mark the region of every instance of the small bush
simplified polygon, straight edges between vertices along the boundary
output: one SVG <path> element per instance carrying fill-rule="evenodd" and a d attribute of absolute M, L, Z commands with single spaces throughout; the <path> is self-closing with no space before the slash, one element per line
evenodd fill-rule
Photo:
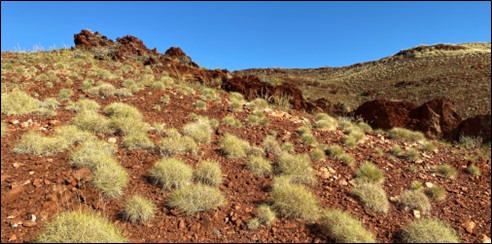
<path fill-rule="evenodd" d="M 222 172 L 219 163 L 215 161 L 211 160 L 205 160 L 207 161 L 203 161 L 198 164 L 194 173 L 194 178 L 198 180 L 199 182 L 213 186 L 217 186 L 221 184 L 223 180 L 222 176 Z"/>
<path fill-rule="evenodd" d="M 451 228 L 448 224 L 438 220 L 428 219 L 420 219 L 412 222 L 405 227 L 402 232 L 402 241 L 405 243 L 460 243 L 460 240 L 455 230 Z"/>
<path fill-rule="evenodd" d="M 79 129 L 96 133 L 101 132 L 107 134 L 112 134 L 113 130 L 110 127 L 110 122 L 107 118 L 92 110 L 81 110 L 72 120 L 72 124 L 78 127 Z"/>
<path fill-rule="evenodd" d="M 458 172 L 457 171 L 454 167 L 448 164 L 442 164 L 444 165 L 440 165 L 432 169 L 432 172 L 439 176 L 444 177 L 451 179 L 456 179 L 457 177 Z"/>
<path fill-rule="evenodd" d="M 361 130 L 365 132 L 369 132 L 373 131 L 372 127 L 368 124 L 364 122 L 360 122 L 357 124 Z"/>
<path fill-rule="evenodd" d="M 307 133 L 305 133 L 301 135 L 301 141 L 304 145 L 309 146 L 316 146 L 318 143 L 316 139 L 313 134 Z"/>
<path fill-rule="evenodd" d="M 211 139 L 212 129 L 210 125 L 208 120 L 207 120 L 202 119 L 195 122 L 187 124 L 183 127 L 183 134 L 190 137 L 194 139 L 196 143 L 206 143 L 206 144 L 210 143 Z"/>
<path fill-rule="evenodd" d="M 88 89 L 87 90 L 88 93 L 96 96 L 105 97 L 113 96 L 115 94 L 116 90 L 116 89 L 112 84 L 106 83 L 104 83 L 100 85 L 95 87 L 92 87 Z"/>
<path fill-rule="evenodd" d="M 422 146 L 424 151 L 431 152 L 435 151 L 436 149 L 436 147 L 433 142 L 429 141 L 425 142 L 424 142 Z"/>
<path fill-rule="evenodd" d="M 332 131 L 336 129 L 338 125 L 338 120 L 337 122 L 336 118 L 330 116 L 324 113 L 320 113 L 316 115 L 315 120 L 315 127 L 321 130 L 326 131 Z"/>
<path fill-rule="evenodd" d="M 410 189 L 414 190 L 418 190 L 422 188 L 423 187 L 423 183 L 419 181 L 413 181 L 410 186 Z"/>
<path fill-rule="evenodd" d="M 425 136 L 420 132 L 408 130 L 409 129 L 399 128 L 393 128 L 387 132 L 390 138 L 395 139 L 409 141 L 415 141 L 413 142 L 421 141 L 425 140 Z"/>
<path fill-rule="evenodd" d="M 167 190 L 174 188 L 178 188 L 186 186 L 192 183 L 193 171 L 192 167 L 178 159 L 174 158 L 166 158 L 168 159 L 163 159 L 157 162 L 150 171 L 150 177 L 164 189 Z"/>
<path fill-rule="evenodd" d="M 480 147 L 482 143 L 482 139 L 480 137 L 476 137 L 460 136 L 459 139 L 459 143 L 467 149 L 476 148 Z"/>
<path fill-rule="evenodd" d="M 249 230 L 255 230 L 260 226 L 260 222 L 258 218 L 254 218 L 250 219 L 247 223 L 247 226 Z"/>
<path fill-rule="evenodd" d="M 285 175 L 288 175 L 293 183 L 313 184 L 316 183 L 316 178 L 314 169 L 312 168 L 310 159 L 308 155 L 304 154 L 300 154 L 294 155 L 287 153 L 283 153 L 278 160 L 278 166 L 281 173 Z"/>
<path fill-rule="evenodd" d="M 231 133 L 226 133 L 222 139 L 220 144 L 221 148 L 226 155 L 230 158 L 242 158 L 246 157 L 250 147 L 249 143 L 247 141 L 240 139 L 234 135 L 230 134 Z"/>
<path fill-rule="evenodd" d="M 266 153 L 270 153 L 277 157 L 281 155 L 282 154 L 282 150 L 275 136 L 269 135 L 265 137 L 262 143 L 263 148 L 264 148 Z"/>
<path fill-rule="evenodd" d="M 137 134 L 146 134 L 147 131 L 152 127 L 148 124 L 138 119 L 130 117 L 113 117 L 109 119 L 109 125 L 108 125 L 110 129 L 113 133 L 120 133 L 124 135 Z"/>
<path fill-rule="evenodd" d="M 251 125 L 262 125 L 264 126 L 269 124 L 269 120 L 267 116 L 261 111 L 255 111 L 247 117 L 246 121 Z"/>
<path fill-rule="evenodd" d="M 123 195 L 123 190 L 126 186 L 129 180 L 128 178 L 128 174 L 122 166 L 115 161 L 112 163 L 98 163 L 93 171 L 93 184 L 103 192 L 105 196 L 112 198 L 117 197 Z"/>
<path fill-rule="evenodd" d="M 195 108 L 199 109 L 200 110 L 207 110 L 207 103 L 205 101 L 199 100 L 198 101 L 194 103 Z"/>
<path fill-rule="evenodd" d="M 294 144 L 290 142 L 285 142 L 285 143 L 281 145 L 281 150 L 288 153 L 293 153 L 295 152 L 294 148 Z"/>
<path fill-rule="evenodd" d="M 178 189 L 173 192 L 168 198 L 167 205 L 172 208 L 175 208 L 187 215 L 191 215 L 199 211 L 206 211 L 216 209 L 221 206 L 225 203 L 225 198 L 220 190 L 216 188 L 207 185 L 199 184 L 193 185 L 188 185 Z"/>
<path fill-rule="evenodd" d="M 428 198 L 427 197 L 423 192 L 424 191 L 416 190 L 407 190 L 402 193 L 400 197 L 400 203 L 405 209 L 412 210 L 418 210 L 422 212 L 423 214 L 427 214 L 431 209 L 431 205 Z"/>
<path fill-rule="evenodd" d="M 264 224 L 268 227 L 271 225 L 274 220 L 275 220 L 276 216 L 275 212 L 269 206 L 265 204 L 262 204 L 258 206 L 256 210 L 259 221 Z"/>
<path fill-rule="evenodd" d="M 268 108 L 268 103 L 265 99 L 259 98 L 257 98 L 255 99 L 249 103 L 248 104 L 248 108 L 252 110 L 253 111 L 262 111 Z"/>
<path fill-rule="evenodd" d="M 18 90 L 13 91 L 8 93 L 1 93 L 1 113 L 9 115 L 20 115 L 34 113 L 39 111 L 39 101 L 33 98 L 26 93 Z"/>
<path fill-rule="evenodd" d="M 321 148 L 317 148 L 311 152 L 310 156 L 313 161 L 317 161 L 324 160 L 325 158 L 325 154 L 324 150 L 320 149 Z"/>
<path fill-rule="evenodd" d="M 236 119 L 231 115 L 227 115 L 229 116 L 224 117 L 222 121 L 224 125 L 230 126 L 234 128 L 238 128 L 242 127 L 240 120 Z"/>
<path fill-rule="evenodd" d="M 84 110 L 89 110 L 96 111 L 100 109 L 100 106 L 95 100 L 82 98 L 83 99 L 80 99 L 74 103 L 71 103 L 66 106 L 66 109 L 70 111 L 77 112 Z"/>
<path fill-rule="evenodd" d="M 142 196 L 138 195 L 135 195 L 127 201 L 125 206 L 124 215 L 126 219 L 132 223 L 142 222 L 147 223 L 145 222 L 149 222 L 153 219 L 156 209 L 155 204 L 150 200 Z"/>
<path fill-rule="evenodd" d="M 376 241 L 373 233 L 365 229 L 362 223 L 347 212 L 342 211 L 337 209 L 328 211 L 321 216 L 321 225 L 324 231 L 328 234 L 329 238 L 333 240 L 338 243 L 375 243 Z"/>
<path fill-rule="evenodd" d="M 58 98 L 60 101 L 69 100 L 70 96 L 72 96 L 73 92 L 71 89 L 62 88 L 64 89 L 60 89 L 58 96 Z"/>
<path fill-rule="evenodd" d="M 122 234 L 120 229 L 111 223 L 106 219 L 92 212 L 73 211 L 71 212 L 66 212 L 58 214 L 54 219 L 47 224 L 44 232 L 36 238 L 35 242 L 46 243 L 93 243 L 97 242 L 106 243 L 123 243 L 127 241 Z"/>
<path fill-rule="evenodd" d="M 55 130 L 53 136 L 56 137 L 65 139 L 71 145 L 76 142 L 81 142 L 89 140 L 93 140 L 97 138 L 92 134 L 92 133 L 80 130 L 75 126 L 73 125 L 65 125 L 55 128 Z"/>
<path fill-rule="evenodd" d="M 327 151 L 328 155 L 332 157 L 333 158 L 337 159 L 338 158 L 345 153 L 343 149 L 343 148 L 338 145 L 333 145 L 329 147 L 328 146 Z"/>
<path fill-rule="evenodd" d="M 365 136 L 364 132 L 359 129 L 358 130 L 354 130 L 351 132 L 346 136 L 344 141 L 345 145 L 346 145 L 350 147 L 354 147 L 365 140 Z"/>
<path fill-rule="evenodd" d="M 310 127 L 308 126 L 310 125 L 304 125 L 300 127 L 297 130 L 297 131 L 300 135 L 307 134 L 312 134 L 312 131 Z"/>
<path fill-rule="evenodd" d="M 397 157 L 401 155 L 399 154 L 401 154 L 403 150 L 397 145 L 395 145 L 390 149 L 390 152 L 393 156 Z"/>
<path fill-rule="evenodd" d="M 113 118 L 131 118 L 139 121 L 143 120 L 143 116 L 138 109 L 132 106 L 125 103 L 119 102 L 113 102 L 105 107 L 104 112 L 105 115 L 110 117 Z"/>
<path fill-rule="evenodd" d="M 428 188 L 425 190 L 425 194 L 429 196 L 431 198 L 440 201 L 445 199 L 447 194 L 445 189 L 437 185 L 433 185 L 432 187 Z"/>
<path fill-rule="evenodd" d="M 401 155 L 400 153 L 400 157 L 406 160 L 413 162 L 419 159 L 419 153 L 416 149 L 412 148 L 407 148 Z"/>
<path fill-rule="evenodd" d="M 481 171 L 479 167 L 473 164 L 469 165 L 466 169 L 466 171 L 469 175 L 470 174 L 474 176 L 479 176 L 481 175 Z"/>
<path fill-rule="evenodd" d="M 351 156 L 348 154 L 344 153 L 337 158 L 337 159 L 344 163 L 347 166 L 353 166 L 355 163 L 355 159 Z"/>
<path fill-rule="evenodd" d="M 304 186 L 291 183 L 289 177 L 282 176 L 275 178 L 271 194 L 272 200 L 272 207 L 282 215 L 289 218 L 300 218 L 304 220 L 311 221 L 318 219 L 320 209 L 318 200 L 315 195 L 305 188 Z"/>
<path fill-rule="evenodd" d="M 170 100 L 170 96 L 166 94 L 162 96 L 160 100 L 160 102 L 164 105 L 165 105 L 169 104 Z"/>
<path fill-rule="evenodd" d="M 357 180 L 360 182 L 384 183 L 384 172 L 371 162 L 364 162 L 360 167 L 356 173 Z"/>
<path fill-rule="evenodd" d="M 124 147 L 130 150 L 139 149 L 150 149 L 154 147 L 154 145 L 152 139 L 144 132 L 137 132 L 139 131 L 135 132 L 125 136 L 122 143 Z"/>
<path fill-rule="evenodd" d="M 380 148 L 378 147 L 374 149 L 374 152 L 379 155 L 383 155 L 384 153 L 384 151 Z"/>
<path fill-rule="evenodd" d="M 61 137 L 48 137 L 41 135 L 39 132 L 31 131 L 23 135 L 21 139 L 18 144 L 14 146 L 13 152 L 20 154 L 35 154 L 45 156 L 50 156 L 60 152 L 66 149 L 71 145 L 68 141 Z"/>
<path fill-rule="evenodd" d="M 355 186 L 352 190 L 352 194 L 356 196 L 362 201 L 365 206 L 377 212 L 387 213 L 389 208 L 389 202 L 386 193 L 379 183 L 377 184 L 373 182 L 361 182 Z"/>
<path fill-rule="evenodd" d="M 273 173 L 272 172 L 272 166 L 270 161 L 266 159 L 262 156 L 251 155 L 246 163 L 246 168 L 256 175 L 261 176 L 269 174 Z"/>
<path fill-rule="evenodd" d="M 189 153 L 196 153 L 198 147 L 196 143 L 192 138 L 187 136 L 183 136 L 177 132 L 177 136 L 173 134 L 169 135 L 161 140 L 158 144 L 159 149 L 161 153 L 165 156 L 170 156 Z"/>
<path fill-rule="evenodd" d="M 251 146 L 249 152 L 248 150 L 248 155 L 260 156 L 264 156 L 265 154 L 265 150 L 263 148 L 256 146 Z"/>

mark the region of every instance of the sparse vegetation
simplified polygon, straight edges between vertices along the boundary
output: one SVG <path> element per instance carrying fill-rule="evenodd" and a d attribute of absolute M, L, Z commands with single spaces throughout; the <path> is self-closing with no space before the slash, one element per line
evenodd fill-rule
<path fill-rule="evenodd" d="M 376 243 L 375 239 L 374 234 L 364 228 L 363 224 L 358 220 L 351 216 L 348 212 L 344 212 L 339 209 L 326 211 L 321 217 L 321 226 L 326 233 L 327 233 L 328 237 L 338 243 Z"/>
<path fill-rule="evenodd" d="M 215 161 L 211 160 L 207 160 L 200 162 L 197 166 L 193 175 L 195 179 L 204 184 L 207 184 L 213 186 L 217 186 L 221 184 L 223 180 L 222 177 L 222 172 L 219 163 Z"/>
<path fill-rule="evenodd" d="M 318 113 L 315 117 L 315 127 L 321 130 L 330 131 L 332 131 L 336 129 L 338 125 L 338 120 L 337 122 L 336 118 L 330 116 L 325 113 Z"/>
<path fill-rule="evenodd" d="M 431 187 L 426 189 L 425 192 L 431 199 L 435 199 L 436 200 L 441 201 L 445 199 L 447 194 L 445 189 L 438 185 L 435 185 L 435 184 Z"/>
<path fill-rule="evenodd" d="M 364 162 L 360 167 L 356 173 L 356 177 L 359 182 L 369 182 L 378 184 L 384 182 L 384 172 L 375 165 L 374 163 L 370 162 Z"/>
<path fill-rule="evenodd" d="M 457 171 L 454 167 L 448 164 L 442 164 L 444 165 L 440 165 L 432 169 L 432 172 L 439 176 L 451 179 L 456 179 L 457 177 L 458 172 Z"/>
<path fill-rule="evenodd" d="M 271 162 L 260 155 L 251 155 L 246 163 L 246 168 L 256 175 L 262 176 L 264 175 L 271 174 L 273 166 L 272 168 Z"/>
<path fill-rule="evenodd" d="M 241 128 L 242 126 L 241 121 L 235 118 L 231 115 L 227 115 L 227 116 L 223 118 L 222 123 L 228 126 L 230 126 L 234 128 Z"/>
<path fill-rule="evenodd" d="M 281 155 L 282 151 L 282 150 L 275 136 L 269 135 L 265 137 L 262 143 L 263 148 L 264 148 L 266 153 L 270 153 L 277 157 Z"/>
<path fill-rule="evenodd" d="M 422 220 L 417 220 L 410 223 L 403 229 L 402 234 L 402 241 L 406 243 L 460 243 L 460 240 L 455 230 L 454 230 L 447 224 L 441 221 L 432 219 L 420 219 Z"/>
<path fill-rule="evenodd" d="M 265 115 L 263 111 L 258 111 L 260 110 L 256 111 L 255 111 L 248 116 L 246 120 L 250 125 L 262 125 L 264 126 L 269 124 L 269 120 L 267 116 Z"/>
<path fill-rule="evenodd" d="M 308 155 L 304 154 L 296 154 L 282 153 L 278 160 L 278 164 L 279 170 L 283 175 L 287 175 L 290 179 L 290 182 L 297 183 L 308 184 L 312 184 L 316 183 L 316 178 L 314 169 L 312 168 L 310 159 Z"/>
<path fill-rule="evenodd" d="M 254 218 L 250 219 L 247 223 L 247 226 L 249 230 L 255 230 L 260 226 L 260 222 L 258 218 Z"/>
<path fill-rule="evenodd" d="M 387 213 L 389 208 L 389 202 L 386 193 L 380 184 L 368 181 L 362 181 L 352 188 L 352 193 L 356 196 L 362 201 L 365 206 L 377 212 Z"/>
<path fill-rule="evenodd" d="M 256 210 L 259 221 L 261 223 L 268 227 L 271 225 L 274 220 L 275 220 L 276 216 L 275 212 L 269 206 L 265 204 L 262 204 L 258 206 Z"/>
<path fill-rule="evenodd" d="M 2 114 L 13 115 L 21 115 L 26 114 L 35 113 L 40 111 L 40 101 L 31 97 L 27 93 L 18 90 L 14 90 L 14 91 L 6 93 L 1 94 L 2 99 L 1 106 L 1 110 Z"/>
<path fill-rule="evenodd" d="M 212 129 L 208 120 L 209 119 L 200 119 L 195 122 L 187 124 L 183 127 L 183 134 L 190 137 L 194 139 L 196 143 L 204 143 L 206 144 L 210 143 L 211 139 Z"/>
<path fill-rule="evenodd" d="M 473 176 L 479 176 L 481 175 L 481 171 L 479 167 L 473 164 L 469 164 L 471 165 L 467 166 L 466 171 L 467 173 L 472 175 Z"/>
<path fill-rule="evenodd" d="M 166 190 L 183 187 L 191 184 L 193 175 L 193 170 L 191 166 L 176 158 L 166 158 L 168 159 L 163 159 L 157 162 L 150 171 L 150 176 L 154 181 L 156 183 L 160 185 L 160 187 Z"/>
<path fill-rule="evenodd" d="M 123 243 L 127 241 L 122 234 L 120 229 L 111 223 L 105 218 L 99 216 L 95 213 L 91 212 L 73 211 L 71 212 L 64 212 L 59 214 L 51 221 L 47 224 L 44 232 L 36 238 L 35 242 L 46 243 L 93 243 L 97 242 L 108 243 Z"/>
<path fill-rule="evenodd" d="M 480 147 L 482 144 L 482 139 L 479 137 L 459 136 L 459 143 L 463 146 L 468 149 Z"/>
<path fill-rule="evenodd" d="M 9 130 L 6 124 L 2 121 L 1 122 L 1 137 L 7 136 L 9 134 Z"/>
<path fill-rule="evenodd" d="M 400 203 L 404 209 L 413 210 L 418 210 L 422 212 L 424 214 L 428 214 L 431 209 L 431 205 L 429 200 L 422 190 L 406 190 L 401 194 L 400 199 Z"/>
<path fill-rule="evenodd" d="M 96 111 L 100 109 L 100 106 L 95 100 L 82 98 L 77 101 L 73 103 L 69 103 L 66 107 L 66 109 L 70 111 L 77 112 L 84 110 L 89 110 Z"/>
<path fill-rule="evenodd" d="M 247 104 L 248 108 L 253 111 L 262 111 L 268 108 L 268 103 L 265 99 L 261 98 L 257 98 Z"/>
<path fill-rule="evenodd" d="M 319 206 L 319 202 L 315 195 L 301 185 L 291 183 L 289 177 L 281 176 L 274 179 L 273 189 L 271 193 L 272 201 L 272 207 L 282 215 L 285 217 L 294 218 L 300 218 L 307 221 L 313 221 L 318 219 L 320 210 Z"/>
<path fill-rule="evenodd" d="M 50 156 L 62 151 L 68 148 L 71 144 L 65 138 L 61 137 L 49 137 L 41 135 L 39 132 L 31 131 L 22 136 L 21 140 L 17 144 L 12 151 L 19 154 L 36 154 L 44 156 Z"/>
<path fill-rule="evenodd" d="M 310 156 L 313 161 L 320 161 L 325 159 L 325 154 L 324 150 L 320 149 L 321 148 L 317 148 L 311 152 Z"/>
<path fill-rule="evenodd" d="M 192 138 L 187 136 L 183 136 L 177 131 L 171 133 L 167 132 L 167 137 L 160 139 L 162 140 L 158 143 L 158 147 L 161 153 L 165 156 L 170 156 L 189 153 L 196 153 L 198 147 L 196 143 Z"/>
<path fill-rule="evenodd" d="M 225 198 L 220 190 L 216 188 L 207 185 L 199 184 L 185 186 L 174 191 L 168 198 L 167 205 L 172 208 L 175 208 L 187 215 L 191 215 L 199 211 L 206 211 L 215 209 L 225 204 Z"/>
<path fill-rule="evenodd" d="M 390 138 L 394 139 L 417 142 L 418 141 L 424 141 L 425 137 L 421 132 L 413 131 L 403 128 L 393 128 L 387 132 Z"/>
<path fill-rule="evenodd" d="M 132 223 L 142 222 L 145 223 L 150 222 L 154 217 L 155 212 L 156 208 L 155 204 L 150 200 L 142 196 L 138 195 L 133 195 L 126 203 L 124 213 L 125 219 Z"/>
<path fill-rule="evenodd" d="M 228 133 L 226 133 L 222 139 L 220 144 L 221 148 L 228 158 L 245 158 L 250 148 L 250 146 L 248 142 L 239 138 L 232 134 Z"/>

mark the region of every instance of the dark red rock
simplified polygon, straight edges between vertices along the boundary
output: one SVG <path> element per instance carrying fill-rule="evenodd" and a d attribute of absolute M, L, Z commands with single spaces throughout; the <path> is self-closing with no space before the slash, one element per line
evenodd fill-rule
<path fill-rule="evenodd" d="M 451 101 L 443 98 L 438 98 L 427 102 L 415 109 L 410 112 L 410 118 L 417 123 L 410 126 L 413 130 L 417 130 L 423 132 L 427 137 L 435 139 L 438 138 L 449 138 L 453 130 L 458 126 L 461 121 L 461 118 L 455 110 Z"/>
<path fill-rule="evenodd" d="M 489 114 L 487 115 L 479 115 L 462 121 L 459 125 L 455 130 L 452 136 L 455 140 L 459 140 L 460 136 L 476 137 L 481 138 L 483 142 L 491 142 L 491 115 Z"/>
<path fill-rule="evenodd" d="M 411 111 L 416 107 L 413 103 L 401 101 L 391 101 L 383 99 L 375 99 L 377 100 L 369 101 L 364 103 L 355 110 L 354 115 L 356 117 L 360 117 L 374 128 L 389 129 L 396 127 L 406 127 L 410 123 L 409 118 L 410 111 Z"/>

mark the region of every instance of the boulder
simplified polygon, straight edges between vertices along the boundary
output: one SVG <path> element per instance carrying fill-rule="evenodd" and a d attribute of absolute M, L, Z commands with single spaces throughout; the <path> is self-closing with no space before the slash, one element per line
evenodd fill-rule
<path fill-rule="evenodd" d="M 453 130 L 459 125 L 462 119 L 455 110 L 451 101 L 443 98 L 438 98 L 427 102 L 412 110 L 409 115 L 414 124 L 409 126 L 411 129 L 423 132 L 427 137 L 435 139 L 438 138 L 450 138 Z"/>
<path fill-rule="evenodd" d="M 453 139 L 458 140 L 462 136 L 472 137 L 476 137 L 481 138 L 483 142 L 491 142 L 491 115 L 489 114 L 487 115 L 480 115 L 472 117 L 462 121 L 458 127 L 455 130 L 453 134 Z"/>
<path fill-rule="evenodd" d="M 361 118 L 374 128 L 389 129 L 396 127 L 407 127 L 408 124 L 410 124 L 409 113 L 416 107 L 413 103 L 402 101 L 391 101 L 383 99 L 375 99 L 377 100 L 369 101 L 364 103 L 355 110 L 354 115 L 355 117 L 359 117 Z"/>

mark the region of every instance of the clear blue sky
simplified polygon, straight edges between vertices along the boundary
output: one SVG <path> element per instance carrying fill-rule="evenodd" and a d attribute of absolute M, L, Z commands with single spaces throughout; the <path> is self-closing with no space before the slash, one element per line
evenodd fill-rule
<path fill-rule="evenodd" d="M 258 67 L 313 68 L 327 66 L 342 66 L 379 59 L 396 53 L 401 50 L 423 44 L 476 42 L 491 42 L 491 2 L 260 2 L 9 2 L 1 1 L 1 50 L 33 50 L 34 45 L 41 45 L 45 50 L 55 47 L 73 46 L 73 35 L 86 28 L 100 33 L 113 40 L 127 34 L 139 37 L 150 49 L 155 47 L 162 53 L 172 46 L 180 46 L 198 65 L 213 69 L 218 67 L 233 70 Z"/>

